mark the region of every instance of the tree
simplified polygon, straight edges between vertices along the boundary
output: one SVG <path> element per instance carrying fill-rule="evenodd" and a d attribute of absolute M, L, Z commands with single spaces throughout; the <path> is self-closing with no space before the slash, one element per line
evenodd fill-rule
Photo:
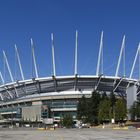
<path fill-rule="evenodd" d="M 137 106 L 137 102 L 134 102 L 132 106 L 131 106 L 129 111 L 131 118 L 131 120 L 135 120 L 137 116 L 137 110 L 136 112 L 137 108 L 136 110 Z"/>
<path fill-rule="evenodd" d="M 115 117 L 115 110 L 116 98 L 114 93 L 112 91 L 110 94 L 110 98 L 111 108 L 110 117 L 113 118 Z"/>
<path fill-rule="evenodd" d="M 61 127 L 64 126 L 63 121 L 63 117 L 61 115 L 60 120 L 60 125 Z"/>
<path fill-rule="evenodd" d="M 67 116 L 66 114 L 63 118 L 63 125 L 67 128 L 71 128 L 73 124 L 73 120 L 71 115 L 69 113 Z"/>
<path fill-rule="evenodd" d="M 47 117 L 49 118 L 53 117 L 51 115 L 51 110 L 50 106 L 48 106 L 47 113 L 48 113 Z"/>
<path fill-rule="evenodd" d="M 140 118 L 140 101 L 138 100 L 136 104 L 136 117 L 139 118 Z"/>
<path fill-rule="evenodd" d="M 137 102 L 134 102 L 129 111 L 130 115 L 131 115 L 131 119 L 134 120 L 137 118 L 140 118 L 140 101 L 135 101 Z"/>
<path fill-rule="evenodd" d="M 101 100 L 107 100 L 108 98 L 107 94 L 105 93 L 107 92 L 103 92 L 102 97 L 101 95 Z"/>
<path fill-rule="evenodd" d="M 79 101 L 77 108 L 77 117 L 78 119 L 84 121 L 82 122 L 86 122 L 87 116 L 88 105 L 87 100 L 84 95 L 83 95 L 81 99 Z"/>
<path fill-rule="evenodd" d="M 89 98 L 88 99 L 83 96 L 82 97 L 79 101 L 77 108 L 77 118 L 81 120 L 86 123 L 90 123 L 92 125 L 96 125 L 100 122 L 99 121 L 101 122 L 110 120 L 111 118 L 115 118 L 115 120 L 119 121 L 123 121 L 126 117 L 127 112 L 126 107 L 126 100 L 125 100 L 121 98 L 116 98 L 113 92 L 108 96 L 105 91 L 101 96 L 99 92 L 95 91 L 91 94 L 93 95 Z M 139 116 L 140 118 L 140 103 L 139 101 L 139 106 L 135 109 L 139 110 L 137 116 Z"/>
<path fill-rule="evenodd" d="M 111 104 L 110 100 L 105 99 L 101 101 L 99 105 L 99 109 L 98 116 L 100 122 L 109 121 L 110 119 L 111 108 Z"/>
<path fill-rule="evenodd" d="M 112 92 L 111 91 L 110 95 L 111 107 L 113 108 L 115 106 L 116 100 L 115 94 Z"/>
<path fill-rule="evenodd" d="M 87 120 L 88 122 L 95 125 L 98 124 L 98 107 L 101 99 L 100 96 L 99 92 L 95 91 L 93 92 L 88 105 Z"/>
<path fill-rule="evenodd" d="M 121 98 L 117 99 L 115 107 L 115 120 L 119 121 L 123 121 L 126 117 L 127 112 L 126 105 L 126 101 L 123 99 L 119 99 Z"/>

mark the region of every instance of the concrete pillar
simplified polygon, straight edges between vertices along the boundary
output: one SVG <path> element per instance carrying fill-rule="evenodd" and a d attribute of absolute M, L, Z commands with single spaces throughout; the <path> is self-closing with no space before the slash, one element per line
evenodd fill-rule
<path fill-rule="evenodd" d="M 133 105 L 134 101 L 138 100 L 137 99 L 137 86 L 135 85 L 128 87 L 126 91 L 127 97 L 127 109 L 131 109 L 129 108 Z"/>

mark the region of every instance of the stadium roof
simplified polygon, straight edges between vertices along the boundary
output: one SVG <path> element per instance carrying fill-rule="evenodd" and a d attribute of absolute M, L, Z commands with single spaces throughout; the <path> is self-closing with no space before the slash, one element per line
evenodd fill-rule
<path fill-rule="evenodd" d="M 39 78 L 38 73 L 34 48 L 34 44 L 32 38 L 31 40 L 32 54 L 33 62 L 35 73 L 35 77 L 31 79 L 25 80 L 23 71 L 17 46 L 15 44 L 15 49 L 16 55 L 18 62 L 19 67 L 22 80 L 18 81 L 14 81 L 14 80 L 9 64 L 5 51 L 3 51 L 4 60 L 8 70 L 11 81 L 11 83 L 5 83 L 5 79 L 4 79 L 2 74 L 0 71 L 0 78 L 2 82 L 2 84 L 0 87 L 0 95 L 1 101 L 7 101 L 11 100 L 20 99 L 24 97 L 31 97 L 35 96 L 39 94 L 41 97 L 41 94 L 48 93 L 56 92 L 59 94 L 60 92 L 69 91 L 91 91 L 91 92 L 95 90 L 101 91 L 116 92 L 120 94 L 125 94 L 128 87 L 134 84 L 138 86 L 138 90 L 137 93 L 139 93 L 139 80 L 135 79 L 132 79 L 132 77 L 136 63 L 139 54 L 140 57 L 140 44 L 139 44 L 134 60 L 130 75 L 127 79 L 126 77 L 125 68 L 125 35 L 123 38 L 120 53 L 118 60 L 115 76 L 105 76 L 103 73 L 103 30 L 101 34 L 101 35 L 98 59 L 96 71 L 96 75 L 82 75 L 78 75 L 78 70 L 77 66 L 78 60 L 78 31 L 76 30 L 75 52 L 74 73 L 72 76 L 57 76 L 56 73 L 55 57 L 54 42 L 54 38 L 53 34 L 51 34 L 52 46 L 52 56 L 53 76 L 51 77 L 47 77 Z M 119 72 L 121 61 L 123 61 L 123 76 L 119 78 Z"/>

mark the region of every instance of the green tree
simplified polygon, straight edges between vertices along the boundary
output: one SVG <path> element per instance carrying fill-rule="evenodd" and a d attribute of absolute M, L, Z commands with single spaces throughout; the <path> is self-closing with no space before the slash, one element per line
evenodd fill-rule
<path fill-rule="evenodd" d="M 63 117 L 61 115 L 60 120 L 60 126 L 64 126 L 63 123 Z"/>
<path fill-rule="evenodd" d="M 140 101 L 138 100 L 136 104 L 136 116 L 139 120 L 140 116 Z"/>
<path fill-rule="evenodd" d="M 111 107 L 114 107 L 116 102 L 116 98 L 114 93 L 112 92 L 111 91 L 110 95 Z"/>
<path fill-rule="evenodd" d="M 126 101 L 123 99 L 119 99 L 121 98 L 117 99 L 115 107 L 115 120 L 119 121 L 123 121 L 126 117 L 127 112 L 126 105 Z"/>
<path fill-rule="evenodd" d="M 135 120 L 137 117 L 139 120 L 140 116 L 140 101 L 135 101 L 137 102 L 134 102 L 129 111 L 129 112 L 131 116 L 131 120 Z"/>
<path fill-rule="evenodd" d="M 105 100 L 109 99 L 106 93 L 107 92 L 103 92 L 102 97 L 101 95 L 101 100 Z"/>
<path fill-rule="evenodd" d="M 101 100 L 99 92 L 95 91 L 93 92 L 88 105 L 87 120 L 89 123 L 97 125 L 95 124 L 98 124 L 98 109 L 100 101 Z"/>
<path fill-rule="evenodd" d="M 48 107 L 48 111 L 47 109 L 48 116 L 46 117 L 51 118 L 52 117 L 51 114 L 51 109 L 49 105 Z"/>
<path fill-rule="evenodd" d="M 86 122 L 87 116 L 88 105 L 87 100 L 84 95 L 83 95 L 81 99 L 79 101 L 77 108 L 77 117 L 78 119 L 84 121 L 82 122 Z"/>
<path fill-rule="evenodd" d="M 69 113 L 67 116 L 66 114 L 63 118 L 63 125 L 67 128 L 71 128 L 73 124 L 73 120 L 71 115 Z"/>
<path fill-rule="evenodd" d="M 137 108 L 136 110 L 137 106 L 137 102 L 134 102 L 129 111 L 131 118 L 131 120 L 135 120 L 137 116 L 137 110 L 136 112 Z"/>
<path fill-rule="evenodd" d="M 79 101 L 77 108 L 77 118 L 83 121 L 83 122 L 87 122 L 91 124 L 95 125 L 99 123 L 99 121 L 101 122 L 109 120 L 112 118 L 116 118 L 114 119 L 118 121 L 123 121 L 126 117 L 127 112 L 126 107 L 126 100 L 120 98 L 116 98 L 113 92 L 109 95 L 111 96 L 107 96 L 106 92 L 104 92 L 101 96 L 99 92 L 95 91 L 92 94 L 91 98 L 88 99 L 83 96 L 82 97 Z M 140 101 L 139 103 L 139 107 L 138 107 L 135 109 L 140 110 Z M 136 115 L 140 117 L 140 113 Z"/>
<path fill-rule="evenodd" d="M 115 118 L 115 110 L 116 98 L 114 93 L 112 92 L 111 91 L 110 96 L 111 110 L 110 117 L 113 118 Z"/>
<path fill-rule="evenodd" d="M 99 107 L 98 118 L 100 122 L 109 121 L 110 119 L 111 108 L 111 104 L 110 100 L 105 99 L 100 102 Z"/>

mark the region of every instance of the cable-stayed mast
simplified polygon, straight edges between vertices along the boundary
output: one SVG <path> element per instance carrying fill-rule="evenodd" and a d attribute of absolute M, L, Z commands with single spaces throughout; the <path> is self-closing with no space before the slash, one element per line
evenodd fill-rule
<path fill-rule="evenodd" d="M 100 73 L 101 74 L 103 74 L 103 30 L 101 33 L 100 45 L 98 57 L 97 67 L 96 72 L 97 77 Z M 101 69 L 101 73 L 100 72 L 100 63 L 102 65 Z"/>
<path fill-rule="evenodd" d="M 12 82 L 14 82 L 14 79 L 11 71 L 5 51 L 3 51 L 3 54 L 6 64 Z M 17 97 L 19 96 L 17 92 L 16 87 L 14 86 L 15 92 Z M 13 98 L 13 97 L 9 91 L 7 91 L 11 98 Z M 3 81 L 4 82 L 4 80 Z M 2 75 L 1 75 L 2 76 Z M 2 78 L 2 77 L 1 77 Z"/>
<path fill-rule="evenodd" d="M 34 64 L 35 72 L 36 78 L 38 78 L 38 73 L 36 61 L 35 56 L 34 48 L 34 44 L 32 39 L 31 37 L 31 42 L 32 52 L 32 56 Z"/>
<path fill-rule="evenodd" d="M 124 48 L 125 48 L 125 34 L 122 41 L 121 50 L 120 50 L 120 55 L 119 55 L 118 64 L 117 63 L 116 74 L 115 74 L 115 77 L 118 77 L 119 68 L 120 68 L 120 62 L 121 62 L 122 55 L 124 51 Z M 125 71 L 125 66 L 124 66 L 124 71 Z M 124 57 L 125 57 L 125 53 L 124 53 Z M 125 62 L 124 62 L 124 65 L 125 65 Z M 124 61 L 125 61 L 125 58 Z M 124 73 L 125 74 L 125 72 Z M 124 76 L 125 76 L 125 75 Z"/>
<path fill-rule="evenodd" d="M 136 54 L 134 60 L 131 71 L 129 78 L 131 79 L 134 71 L 135 65 L 137 60 L 138 54 L 140 57 L 140 43 L 139 43 Z M 139 61 L 140 61 L 140 60 L 139 59 Z M 139 70 L 140 72 L 140 69 Z"/>
<path fill-rule="evenodd" d="M 3 86 L 5 82 L 1 72 L 0 70 L 0 79 L 1 79 Z"/>
<path fill-rule="evenodd" d="M 3 86 L 4 85 L 4 81 L 1 71 L 0 72 L 0 78 L 2 82 Z M 0 94 L 1 100 L 4 100 L 1 92 Z"/>
<path fill-rule="evenodd" d="M 24 76 L 21 63 L 19 55 L 18 49 L 15 43 L 15 50 L 18 62 L 19 66 L 22 79 L 23 80 L 24 80 Z"/>
<path fill-rule="evenodd" d="M 52 58 L 53 70 L 53 76 L 56 76 L 56 71 L 55 62 L 55 58 L 54 45 L 54 36 L 52 32 L 51 34 L 52 46 Z"/>
<path fill-rule="evenodd" d="M 8 69 L 9 74 L 12 82 L 14 82 L 14 79 L 12 74 L 11 71 L 8 61 L 5 51 L 3 51 L 3 55 L 6 63 L 6 65 Z"/>
<path fill-rule="evenodd" d="M 76 29 L 76 33 L 75 44 L 75 69 L 74 74 L 77 75 L 78 74 L 77 71 L 77 59 L 78 47 L 78 31 Z"/>

